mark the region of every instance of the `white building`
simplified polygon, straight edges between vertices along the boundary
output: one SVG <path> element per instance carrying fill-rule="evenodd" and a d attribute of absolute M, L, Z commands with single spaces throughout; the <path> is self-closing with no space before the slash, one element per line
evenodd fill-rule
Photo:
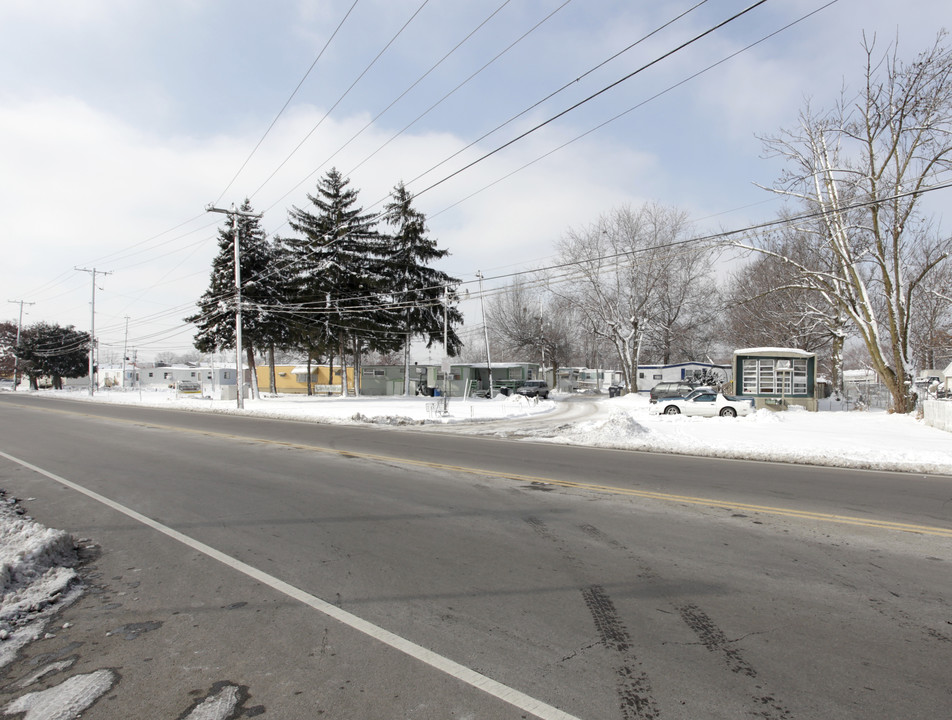
<path fill-rule="evenodd" d="M 216 393 L 219 387 L 236 385 L 236 369 L 232 367 L 196 367 L 185 365 L 156 367 L 142 367 L 136 368 L 133 382 L 138 381 L 140 388 L 150 388 L 175 387 L 178 382 L 192 382 L 201 384 L 204 393 L 209 394 Z"/>

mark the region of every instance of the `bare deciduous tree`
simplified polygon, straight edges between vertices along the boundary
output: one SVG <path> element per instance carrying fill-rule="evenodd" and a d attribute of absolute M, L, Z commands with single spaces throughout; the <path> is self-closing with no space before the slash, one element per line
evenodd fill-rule
<path fill-rule="evenodd" d="M 848 317 L 840 307 L 830 304 L 824 294 L 802 286 L 797 265 L 807 265 L 820 268 L 822 259 L 815 257 L 812 237 L 799 232 L 793 227 L 787 227 L 765 241 L 765 247 L 770 249 L 770 254 L 759 254 L 747 265 L 732 275 L 725 310 L 725 327 L 727 335 L 736 347 L 764 346 L 790 346 L 813 352 L 829 351 L 829 367 L 833 386 L 842 390 L 843 349 L 850 331 Z"/>
<path fill-rule="evenodd" d="M 863 41 L 866 58 L 864 84 L 854 98 L 845 93 L 833 111 L 816 115 L 808 105 L 801 115 L 798 128 L 765 140 L 766 147 L 789 164 L 773 191 L 795 199 L 818 216 L 821 224 L 801 226 L 800 231 L 811 236 L 813 263 L 780 256 L 766 244 L 755 243 L 746 246 L 785 259 L 796 270 L 796 286 L 820 293 L 829 305 L 846 314 L 868 350 L 873 366 L 890 391 L 895 412 L 908 412 L 912 406 L 908 381 L 913 369 L 910 347 L 913 307 L 927 280 L 948 259 L 952 240 L 933 235 L 921 212 L 922 192 L 952 165 L 952 55 L 941 32 L 934 45 L 908 64 L 900 61 L 895 45 L 880 58 L 875 55 L 875 42 Z"/>
<path fill-rule="evenodd" d="M 697 327 L 696 318 L 689 318 L 687 312 L 699 292 L 708 293 L 710 265 L 703 251 L 691 245 L 686 214 L 679 210 L 649 203 L 637 210 L 626 207 L 615 210 L 584 231 L 570 229 L 559 245 L 560 262 L 573 268 L 568 278 L 560 282 L 554 290 L 577 308 L 582 325 L 609 343 L 616 353 L 626 386 L 631 391 L 637 391 L 637 371 L 649 332 L 658 339 L 659 352 L 670 351 L 673 341 L 672 332 Z"/>
<path fill-rule="evenodd" d="M 560 298 L 547 292 L 541 281 L 535 282 L 517 278 L 508 286 L 494 295 L 486 304 L 486 315 L 499 351 L 512 358 L 531 358 L 540 360 L 542 365 L 553 369 L 556 376 L 559 368 L 572 361 L 577 343 L 575 316 L 570 304 L 560 302 Z"/>
<path fill-rule="evenodd" d="M 952 358 L 952 262 L 946 261 L 924 280 L 922 291 L 914 298 L 910 334 L 910 354 L 917 368 L 944 368 Z"/>

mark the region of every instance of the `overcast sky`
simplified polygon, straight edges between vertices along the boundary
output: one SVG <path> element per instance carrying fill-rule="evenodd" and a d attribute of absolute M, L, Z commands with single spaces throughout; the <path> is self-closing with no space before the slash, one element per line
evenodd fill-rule
<path fill-rule="evenodd" d="M 695 0 L 640 2 L 629 0 L 309 0 L 272 2 L 176 0 L 3 0 L 0 11 L 0 193 L 4 319 L 17 320 L 17 300 L 28 300 L 24 324 L 43 320 L 89 330 L 91 275 L 74 267 L 111 272 L 97 277 L 96 326 L 103 361 L 121 356 L 128 316 L 128 345 L 147 359 L 162 351 L 183 352 L 191 348 L 192 330 L 181 322 L 206 287 L 222 216 L 203 212 L 208 202 L 227 207 L 249 196 L 268 233 L 289 234 L 287 210 L 306 206 L 318 179 L 332 166 L 349 176 L 365 210 L 379 210 L 392 186 L 403 179 L 429 219 L 430 234 L 452 253 L 439 267 L 470 283 L 479 269 L 489 279 L 551 262 L 556 240 L 569 228 L 583 228 L 618 206 L 655 201 L 683 208 L 695 221 L 699 234 L 771 219 L 781 204 L 757 185 L 772 185 L 781 165 L 763 156 L 760 137 L 793 125 L 807 98 L 816 107 L 831 107 L 844 83 L 856 87 L 863 74 L 862 34 L 876 35 L 882 48 L 899 38 L 901 56 L 909 58 L 932 43 L 949 16 L 947 0 L 809 0 L 771 0 L 476 165 L 434 186 L 464 166 L 754 4 L 754 0 L 710 0 L 594 72 L 588 71 L 699 3 Z M 475 140 L 569 83 L 567 88 L 466 150 Z M 478 322 L 478 305 L 472 300 L 460 309 Z"/>

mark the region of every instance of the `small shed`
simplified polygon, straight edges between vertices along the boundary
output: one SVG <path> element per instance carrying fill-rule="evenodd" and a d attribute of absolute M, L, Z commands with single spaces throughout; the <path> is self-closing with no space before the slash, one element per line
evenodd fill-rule
<path fill-rule="evenodd" d="M 755 398 L 756 408 L 769 407 L 775 409 L 784 409 L 789 406 L 800 406 L 810 411 L 817 411 L 816 354 L 801 349 L 791 348 L 762 347 L 735 350 L 733 358 L 733 368 L 736 395 Z"/>

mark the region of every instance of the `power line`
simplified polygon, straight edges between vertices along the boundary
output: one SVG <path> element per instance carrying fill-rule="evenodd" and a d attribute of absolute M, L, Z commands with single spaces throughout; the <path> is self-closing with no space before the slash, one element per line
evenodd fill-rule
<path fill-rule="evenodd" d="M 170 273 L 173 272 L 174 270 L 173 268 L 173 271 L 170 271 Z M 433 216 L 431 215 L 431 217 L 435 217 Z M 828 3 L 831 4 L 833 3 Z M 752 46 L 747 46 L 750 47 Z M 142 241 L 145 242 L 147 241 Z M 168 272 L 167 275 L 169 274 Z M 825 5 L 824 7 L 826 7 Z M 711 67 L 713 67 L 712 65 Z M 692 77 L 694 77 L 693 75 Z M 600 125 L 599 127 L 601 127 Z M 563 145 L 562 147 L 564 147 Z M 158 237 L 157 235 L 156 237 Z M 152 239 L 154 239 L 153 237 Z M 135 247 L 134 245 L 133 247 Z M 732 56 L 731 55 L 731 57 L 732 57 Z M 708 69 L 709 69 L 709 68 L 708 67 Z M 702 72 L 703 72 L 703 71 L 702 70 Z M 617 116 L 616 115 L 616 117 L 617 117 Z M 554 151 L 553 150 L 553 152 L 554 152 Z M 507 175 L 507 177 L 508 177 L 508 176 Z M 108 256 L 107 255 L 107 257 L 108 257 Z"/>
<path fill-rule="evenodd" d="M 337 26 L 288 98 L 248 156 L 213 204 L 217 205 L 228 191 L 262 144 L 300 89 L 344 24 L 360 0 L 355 0 Z"/>
<path fill-rule="evenodd" d="M 612 123 L 698 77 L 811 17 L 834 4 L 840 0 L 830 0 L 829 2 L 780 28 L 762 37 L 756 41 L 732 53 L 673 84 L 653 95 L 589 129 L 478 189 L 463 198 L 435 213 L 431 214 L 430 218 L 436 217 L 470 199 L 570 145 Z"/>
<path fill-rule="evenodd" d="M 617 52 L 532 104 L 474 140 L 465 146 L 422 173 L 407 182 L 408 185 L 422 178 L 488 137 L 579 82 L 583 79 L 673 24 L 707 2 L 709 0 L 702 0 L 693 6 L 653 30 L 621 50 Z M 360 163 L 365 162 L 371 155 Z"/>
<path fill-rule="evenodd" d="M 757 2 L 662 55 L 562 111 L 517 136 L 415 194 L 417 197 L 431 190 L 526 137 L 630 79 L 728 24 L 769 1 L 759 0 Z"/>
<path fill-rule="evenodd" d="M 704 244 L 715 245 L 727 239 L 740 235 L 759 233 L 779 227 L 790 225 L 804 221 L 817 219 L 827 215 L 828 211 L 818 210 L 750 225 L 739 228 L 657 244 L 640 248 L 634 248 L 615 253 L 589 257 L 578 260 L 553 264 L 537 268 L 492 276 L 482 278 L 487 281 L 508 279 L 530 274 L 537 275 L 576 267 L 597 262 L 606 262 L 658 251 Z M 906 197 L 952 188 L 952 181 L 948 181 L 883 198 L 858 200 L 843 207 L 842 212 L 882 204 Z M 402 294 L 402 291 L 396 290 L 383 293 L 374 293 L 362 296 L 340 299 L 348 301 L 376 299 Z M 474 280 L 460 282 L 457 287 L 478 283 Z M 438 285 L 427 288 L 417 289 L 418 292 L 437 289 L 443 285 Z M 368 305 L 355 308 L 361 312 L 372 306 Z"/>
<path fill-rule="evenodd" d="M 333 105 L 329 108 L 318 122 L 305 136 L 291 152 L 251 195 L 252 198 L 258 193 L 297 152 L 329 116 L 389 48 L 423 9 L 430 0 L 425 0 L 383 48 L 357 77 Z"/>
<path fill-rule="evenodd" d="M 823 211 L 813 211 L 793 216 L 785 217 L 721 232 L 687 238 L 640 248 L 635 248 L 620 252 L 590 257 L 579 260 L 554 264 L 534 269 L 502 274 L 482 278 L 487 281 L 505 280 L 527 275 L 538 278 L 529 284 L 539 287 L 570 281 L 580 276 L 579 267 L 593 263 L 605 264 L 616 260 L 615 270 L 634 264 L 637 256 L 656 251 L 696 252 L 696 245 L 706 244 L 713 247 L 734 236 L 761 233 L 776 228 L 822 217 L 827 213 Z M 892 201 L 896 199 L 952 188 L 952 180 L 884 198 L 860 200 L 843 207 L 843 211 L 851 210 Z M 379 298 L 399 296 L 401 291 L 384 292 L 359 297 L 339 298 L 341 302 L 354 302 L 364 300 L 376 300 L 377 304 L 353 305 L 349 307 L 335 307 L 334 313 L 362 314 L 372 307 L 379 307 Z M 324 314 L 320 309 L 305 310 L 306 304 L 291 304 L 284 306 L 261 305 L 266 309 L 286 316 L 303 320 Z M 179 334 L 188 328 L 188 324 L 176 326 L 173 330 L 144 337 L 161 339 Z M 484 291 L 481 296 L 489 297 L 507 292 L 504 287 Z M 457 288 L 478 282 L 474 280 L 459 282 Z M 398 310 L 404 307 L 397 302 L 387 307 Z M 480 298 L 480 293 L 470 294 L 469 300 Z M 441 303 L 435 302 L 426 304 L 435 307 Z M 227 316 L 227 312 L 218 312 L 223 317 Z"/>
<path fill-rule="evenodd" d="M 567 0 L 549 13 L 514 41 L 484 64 L 477 70 L 456 86 L 401 129 L 361 161 L 346 174 L 350 175 L 402 134 L 489 67 L 565 7 L 572 0 Z M 292 189 L 292 191 L 301 185 L 306 179 Z"/>
<path fill-rule="evenodd" d="M 269 210 L 327 165 L 335 157 L 376 122 L 388 111 L 456 51 L 477 32 L 502 10 L 512 0 L 504 0 L 504 2 L 476 27 L 472 30 L 448 52 L 441 58 L 391 102 L 319 165 L 306 177 L 296 185 L 269 208 Z M 353 170 L 348 173 L 348 176 L 352 174 Z M 566 0 L 566 4 L 572 0 Z"/>
<path fill-rule="evenodd" d="M 137 243 L 129 248 L 127 248 L 121 251 L 116 252 L 106 256 L 103 257 L 106 258 L 111 258 L 109 257 L 116 259 L 129 257 L 138 253 L 146 252 L 149 248 L 144 248 L 136 252 L 130 252 L 131 249 L 145 244 L 149 242 L 159 238 L 168 233 L 188 223 L 193 221 L 199 217 L 202 217 L 200 216 L 195 216 L 197 217 L 193 218 L 186 222 L 174 227 L 169 230 L 163 232 L 158 235 L 152 237 L 142 241 L 139 243 Z M 537 28 L 544 22 L 549 19 L 553 15 L 560 10 L 567 4 L 569 0 L 566 0 L 566 2 L 562 4 L 551 13 L 538 23 L 532 28 L 521 36 L 517 41 L 509 45 L 503 53 L 499 53 L 493 60 L 497 59 L 499 57 L 505 52 L 512 48 L 515 44 L 523 39 L 531 32 Z M 488 62 L 487 64 L 482 67 L 481 70 L 488 66 L 489 64 Z M 166 274 L 166 277 L 172 272 L 174 271 L 174 267 L 173 270 L 169 271 L 170 272 Z M 172 254 L 172 252 L 177 252 L 175 251 L 169 251 L 169 252 L 165 254 Z M 475 74 L 470 76 L 471 77 L 467 79 L 467 81 L 473 77 L 475 76 Z M 187 237 L 187 235 L 192 233 L 187 234 L 179 237 Z M 468 37 L 472 35 L 472 32 L 474 32 L 477 30 L 473 30 Z M 210 225 L 209 226 L 205 226 L 200 229 L 205 229 L 205 227 L 209 227 Z M 483 22 L 483 25 L 489 19 L 488 17 L 486 21 Z M 496 10 L 497 13 L 502 6 Z M 459 85 L 458 87 L 457 85 L 457 89 L 462 86 L 463 85 Z M 584 74 L 581 76 L 579 77 L 584 77 Z M 693 6 L 697 8 L 697 5 Z M 353 7 L 352 5 L 351 9 L 352 11 Z M 379 58 L 380 54 L 378 54 L 378 58 Z M 341 26 L 338 26 L 338 30 L 339 28 Z M 444 96 L 444 98 L 449 96 L 447 96 Z M 406 24 L 403 26 L 406 27 Z M 411 20 L 413 19 L 411 16 Z M 392 44 L 393 40 L 391 40 Z M 317 62 L 315 59 L 315 63 Z M 313 69 L 313 65 L 312 63 L 312 67 Z M 300 84 L 299 82 L 299 86 L 300 88 Z M 289 101 L 290 103 L 290 99 L 289 97 Z M 285 107 L 286 107 L 287 103 L 286 103 Z M 284 108 L 282 108 L 282 112 L 283 110 Z M 419 9 L 422 9 L 422 5 L 421 8 Z M 309 71 L 307 72 L 310 72 L 310 68 Z M 303 78 L 302 81 L 300 82 L 303 82 Z M 297 90 L 296 88 L 295 93 Z M 416 11 L 419 12 L 419 11 L 420 10 Z M 442 61 L 443 60 L 439 61 L 442 62 Z M 591 71 L 592 70 L 588 71 L 591 72 Z M 345 18 L 346 20 L 346 15 Z M 401 31 L 402 33 L 402 28 Z M 399 32 L 398 35 L 400 34 Z M 384 50 L 386 49 L 385 47 Z M 322 52 L 323 54 L 323 49 Z M 381 53 L 382 54 L 383 50 Z M 445 55 L 444 58 L 445 60 Z M 372 62 L 371 65 L 373 64 Z M 368 68 L 369 70 L 369 65 Z M 356 80 L 355 83 L 356 85 Z M 293 93 L 292 96 L 293 98 Z M 280 111 L 279 114 L 280 116 Z"/>

